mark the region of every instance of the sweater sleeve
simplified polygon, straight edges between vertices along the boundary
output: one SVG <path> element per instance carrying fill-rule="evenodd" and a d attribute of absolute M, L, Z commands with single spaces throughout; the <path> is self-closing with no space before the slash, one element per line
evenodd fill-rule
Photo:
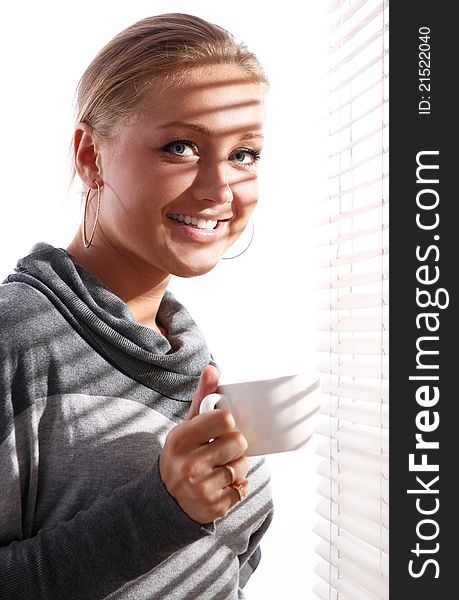
<path fill-rule="evenodd" d="M 273 518 L 273 509 L 271 504 L 271 508 L 263 520 L 260 526 L 252 533 L 247 550 L 242 554 L 238 556 L 240 568 L 239 569 L 239 584 L 240 588 L 244 588 L 246 584 L 260 563 L 261 555 L 260 541 L 266 532 Z"/>
<path fill-rule="evenodd" d="M 180 508 L 166 490 L 160 478 L 157 461 L 143 476 L 113 491 L 111 495 L 98 501 L 87 510 L 79 512 L 71 520 L 62 523 L 53 529 L 40 531 L 35 537 L 21 541 L 15 541 L 0 550 L 0 597 L 12 600 L 62 600 L 101 599 L 124 584 L 147 572 L 182 547 L 212 533 L 213 525 L 202 526 L 189 518 Z"/>

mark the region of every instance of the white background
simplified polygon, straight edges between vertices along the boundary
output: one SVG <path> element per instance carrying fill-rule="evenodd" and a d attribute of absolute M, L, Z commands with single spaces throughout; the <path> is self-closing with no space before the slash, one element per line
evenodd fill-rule
<path fill-rule="evenodd" d="M 2 142 L 0 146 L 1 197 L 0 276 L 1 280 L 13 269 L 16 262 L 38 240 L 66 248 L 72 238 L 80 219 L 79 186 L 68 189 L 70 166 L 68 154 L 73 122 L 73 94 L 79 78 L 98 50 L 123 28 L 144 17 L 165 12 L 187 12 L 201 16 L 228 29 L 258 55 L 272 84 L 267 101 L 266 141 L 260 168 L 261 190 L 259 204 L 254 215 L 255 237 L 250 249 L 243 257 L 223 262 L 209 274 L 192 280 L 173 280 L 171 288 L 199 323 L 222 370 L 222 381 L 280 375 L 309 369 L 314 363 L 312 337 L 314 314 L 311 298 L 314 248 L 312 239 L 315 161 L 313 132 L 317 114 L 318 82 L 323 69 L 323 17 L 318 13 L 325 3 L 306 1 L 227 3 L 206 0 L 111 2 L 81 0 L 75 3 L 46 0 L 2 3 L 0 47 L 2 91 L 0 101 Z M 312 533 L 317 502 L 314 445 L 313 441 L 305 450 L 270 457 L 276 517 L 262 544 L 263 561 L 246 588 L 247 600 L 267 600 L 283 597 L 294 600 L 313 598 L 316 535 Z"/>

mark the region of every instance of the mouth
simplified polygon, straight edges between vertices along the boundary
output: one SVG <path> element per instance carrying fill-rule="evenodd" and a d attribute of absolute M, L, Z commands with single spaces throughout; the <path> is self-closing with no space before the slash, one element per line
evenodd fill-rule
<path fill-rule="evenodd" d="M 217 228 L 219 224 L 229 219 L 221 220 L 206 219 L 198 217 L 182 214 L 166 214 L 167 218 L 171 220 L 179 222 L 191 227 L 202 230 L 213 230 Z"/>

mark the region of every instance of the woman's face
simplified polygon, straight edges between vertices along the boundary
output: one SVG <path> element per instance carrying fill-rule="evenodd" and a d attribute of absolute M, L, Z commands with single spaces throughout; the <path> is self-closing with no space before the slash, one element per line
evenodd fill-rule
<path fill-rule="evenodd" d="M 262 130 L 264 117 L 263 92 L 259 85 L 247 81 L 239 67 L 232 65 L 216 65 L 195 71 L 181 84 L 162 91 L 161 87 L 151 86 L 151 103 L 131 123 L 116 127 L 114 138 L 99 144 L 98 162 L 103 183 L 98 232 L 99 242 L 109 246 L 138 268 L 186 277 L 202 274 L 212 269 L 224 253 L 238 237 L 245 227 L 258 199 L 257 162 L 262 146 Z"/>

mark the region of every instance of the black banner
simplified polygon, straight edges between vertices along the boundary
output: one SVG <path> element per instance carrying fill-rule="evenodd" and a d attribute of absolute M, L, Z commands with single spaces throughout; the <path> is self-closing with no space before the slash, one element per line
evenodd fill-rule
<path fill-rule="evenodd" d="M 458 384 L 457 267 L 459 239 L 458 194 L 453 181 L 459 171 L 456 160 L 458 127 L 455 92 L 456 87 L 457 27 L 449 2 L 413 2 L 393 1 L 390 6 L 390 282 L 390 600 L 446 598 L 457 596 L 456 541 L 458 530 L 456 512 L 457 498 L 458 412 Z"/>

